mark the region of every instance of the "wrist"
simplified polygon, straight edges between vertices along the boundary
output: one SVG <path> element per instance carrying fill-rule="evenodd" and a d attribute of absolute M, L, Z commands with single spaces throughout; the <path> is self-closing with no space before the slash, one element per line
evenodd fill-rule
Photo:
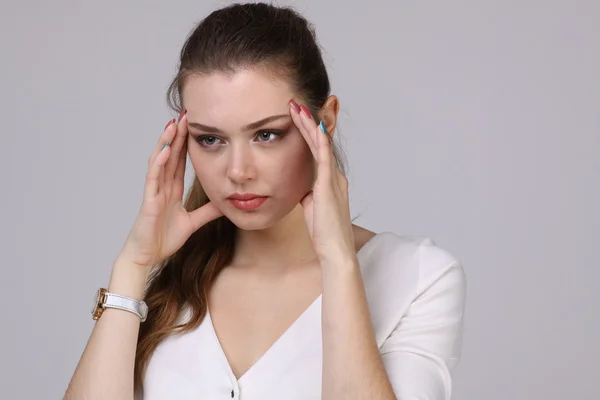
<path fill-rule="evenodd" d="M 320 260 L 321 267 L 323 272 L 329 271 L 331 270 L 336 271 L 340 270 L 341 271 L 360 269 L 360 265 L 356 256 L 357 255 L 342 255 L 344 256 L 335 257 L 330 260 Z"/>
<path fill-rule="evenodd" d="M 137 300 L 142 300 L 151 267 L 144 268 L 134 263 L 124 259 L 118 258 L 113 265 L 109 284 L 107 288 L 109 292 L 133 298 Z"/>

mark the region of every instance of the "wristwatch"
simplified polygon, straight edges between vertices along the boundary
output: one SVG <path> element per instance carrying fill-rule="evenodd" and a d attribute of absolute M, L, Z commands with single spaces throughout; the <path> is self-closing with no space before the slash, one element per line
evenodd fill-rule
<path fill-rule="evenodd" d="M 94 320 L 98 320 L 102 314 L 105 308 L 115 308 L 133 313 L 139 316 L 142 323 L 146 320 L 148 309 L 146 303 L 132 298 L 108 292 L 107 288 L 100 288 L 96 293 L 92 310 L 92 317 Z"/>

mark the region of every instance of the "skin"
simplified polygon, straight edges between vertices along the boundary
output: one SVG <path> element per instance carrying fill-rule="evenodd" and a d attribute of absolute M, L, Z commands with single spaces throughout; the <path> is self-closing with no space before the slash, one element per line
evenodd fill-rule
<path fill-rule="evenodd" d="M 295 96 L 288 84 L 282 80 L 274 80 L 260 72 L 247 70 L 228 75 L 217 73 L 206 76 L 192 76 L 186 82 L 182 95 L 188 118 L 188 150 L 192 165 L 202 186 L 213 203 L 239 228 L 234 265 L 258 266 L 263 270 L 279 271 L 284 266 L 290 266 L 316 259 L 309 237 L 303 234 L 306 230 L 302 217 L 302 209 L 299 203 L 311 188 L 315 178 L 314 161 L 310 149 L 289 115 L 289 100 Z M 269 200 L 256 211 L 250 212 L 238 210 L 225 199 L 235 192 L 249 192 L 270 196 Z M 242 126 L 274 115 L 283 115 L 284 117 L 251 130 L 242 130 Z M 217 128 L 224 133 L 211 133 L 194 127 L 197 123 Z M 214 135 L 204 140 L 213 147 L 208 148 L 202 147 L 197 140 L 199 135 Z M 281 137 L 260 130 L 277 130 L 285 132 Z"/>
<path fill-rule="evenodd" d="M 322 340 L 323 354 L 322 399 L 395 399 L 376 344 L 356 253 L 375 233 L 351 224 L 346 179 L 336 168 L 329 141 L 310 116 L 302 115 L 289 100 L 295 96 L 285 82 L 267 77 L 256 71 L 240 71 L 235 74 L 192 77 L 184 88 L 183 101 L 189 115 L 181 114 L 177 123 L 170 122 L 161 135 L 149 161 L 142 206 L 120 254 L 114 262 L 108 291 L 137 299 L 142 299 L 150 270 L 157 262 L 174 253 L 196 229 L 224 214 L 240 228 L 235 260 L 222 271 L 208 295 L 213 326 L 235 376 L 241 377 L 322 292 Z M 133 394 L 133 368 L 140 321 L 134 314 L 108 307 L 97 321 L 65 395 L 66 399 L 131 399 Z M 190 212 L 181 205 L 187 152 L 211 202 Z M 243 132 L 241 127 L 269 115 L 287 113 L 294 123 L 282 119 L 269 123 L 287 129 L 285 139 L 263 144 L 253 132 Z M 245 212 L 232 208 L 225 198 L 235 191 L 251 191 L 270 196 L 270 200 L 255 212 Z M 200 132 L 192 126 L 195 122 L 214 125 L 222 130 L 223 147 L 216 151 L 203 150 L 195 139 Z M 333 136 L 339 106 L 336 96 L 330 96 L 317 117 L 325 122 L 327 132 Z M 259 135 L 269 142 L 273 135 Z M 193 129 L 188 133 L 188 121 Z"/>
<path fill-rule="evenodd" d="M 208 75 L 193 75 L 187 79 L 182 92 L 183 107 L 187 110 L 188 132 L 187 150 L 197 176 L 212 203 L 239 228 L 234 259 L 220 274 L 209 294 L 209 310 L 215 331 L 233 372 L 238 379 L 254 364 L 321 293 L 323 288 L 323 268 L 315 251 L 300 202 L 313 187 L 317 174 L 317 163 L 307 141 L 306 132 L 302 133 L 290 112 L 290 100 L 302 101 L 285 80 L 276 79 L 258 70 L 242 70 L 232 74 L 215 73 Z M 269 196 L 268 201 L 255 211 L 241 211 L 230 204 L 226 198 L 235 192 L 244 193 L 249 192 Z M 364 294 L 355 295 L 352 289 L 347 292 L 351 300 L 357 297 L 360 310 L 357 328 L 366 331 L 368 354 L 378 356 L 373 340 Z M 335 131 L 339 105 L 336 96 L 330 96 L 318 114 L 331 136 Z M 363 291 L 356 263 L 351 262 L 350 275 L 345 270 L 340 277 L 347 287 L 356 287 Z M 358 251 L 375 233 L 353 224 L 354 251 Z M 271 116 L 283 116 L 249 130 L 243 129 L 246 125 Z M 385 374 L 378 376 L 388 390 Z M 269 134 L 270 130 L 284 132 L 281 136 Z M 367 384 L 362 387 L 372 389 L 373 385 Z M 382 371 L 378 364 L 373 370 Z"/>
<path fill-rule="evenodd" d="M 295 96 L 289 85 L 283 80 L 273 80 L 261 72 L 246 70 L 230 75 L 217 73 L 206 76 L 192 76 L 187 80 L 182 93 L 183 102 L 187 112 L 189 136 L 187 146 L 192 165 L 201 184 L 213 204 L 239 228 L 234 260 L 219 275 L 209 294 L 209 308 L 214 327 L 235 376 L 239 379 L 266 351 L 321 292 L 320 269 L 303 217 L 302 206 L 298 203 L 311 189 L 315 176 L 315 162 L 309 147 L 289 114 L 289 100 Z M 244 193 L 249 192 L 269 196 L 269 200 L 254 212 L 242 211 L 230 204 L 226 198 L 235 192 Z M 285 116 L 251 130 L 243 130 L 244 126 L 271 116 Z M 218 128 L 221 134 L 202 127 L 198 124 Z M 282 136 L 270 134 L 264 130 L 282 131 Z M 199 141 L 202 135 L 209 147 L 203 147 Z"/>

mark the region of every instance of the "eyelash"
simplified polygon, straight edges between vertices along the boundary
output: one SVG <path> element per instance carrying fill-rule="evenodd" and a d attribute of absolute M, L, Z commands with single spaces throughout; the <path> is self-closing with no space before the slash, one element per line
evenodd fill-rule
<path fill-rule="evenodd" d="M 205 139 L 208 138 L 214 138 L 220 140 L 217 136 L 213 135 L 204 135 L 196 137 L 196 140 L 201 146 L 207 148 L 211 148 L 216 147 L 216 144 L 212 144 L 210 145 L 206 144 Z M 282 135 L 283 135 L 284 132 L 271 130 L 262 130 L 257 132 L 256 136 L 260 135 L 262 133 L 267 133 L 271 135 L 275 135 L 276 138 L 270 141 L 262 141 L 266 143 L 270 143 L 272 142 Z"/>

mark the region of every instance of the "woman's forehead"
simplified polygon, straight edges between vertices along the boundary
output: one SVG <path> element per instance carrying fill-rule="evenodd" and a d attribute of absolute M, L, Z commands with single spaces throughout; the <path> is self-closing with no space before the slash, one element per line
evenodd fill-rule
<path fill-rule="evenodd" d="M 232 126 L 242 126 L 269 116 L 285 113 L 289 113 L 289 100 L 294 97 L 290 86 L 285 80 L 276 80 L 262 72 L 245 70 L 232 74 L 215 73 L 208 75 L 195 75 L 188 78 L 183 86 L 182 95 L 183 105 L 188 111 L 188 120 L 200 122 L 207 125 L 216 126 L 226 124 Z"/>
<path fill-rule="evenodd" d="M 192 75 L 187 78 L 182 89 L 182 95 L 186 108 L 191 108 L 195 105 L 219 104 L 242 105 L 246 107 L 255 104 L 260 106 L 273 104 L 282 100 L 287 101 L 294 96 L 291 86 L 285 79 L 277 79 L 261 71 L 249 70 L 243 70 L 238 72 L 227 74 L 218 72 L 207 75 Z"/>

